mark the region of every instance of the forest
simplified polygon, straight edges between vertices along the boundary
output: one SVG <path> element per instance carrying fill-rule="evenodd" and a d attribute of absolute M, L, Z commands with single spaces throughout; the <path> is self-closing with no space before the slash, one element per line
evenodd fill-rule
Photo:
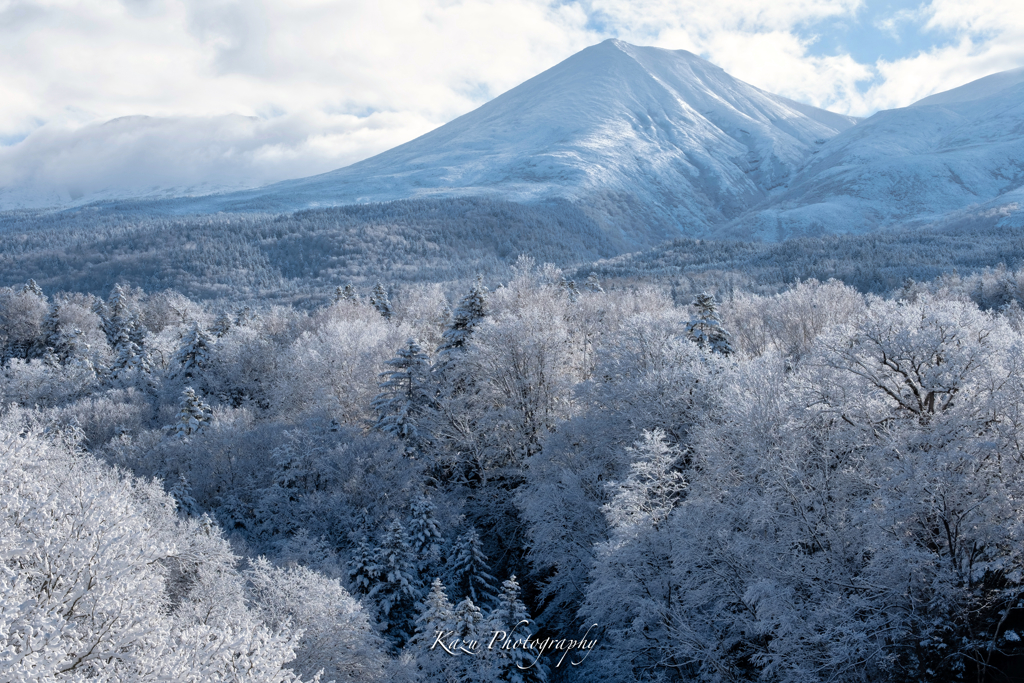
<path fill-rule="evenodd" d="M 1024 373 L 1024 270 L 1017 270 L 1018 235 L 992 230 L 811 238 L 774 245 L 681 240 L 640 253 L 558 257 L 563 266 L 501 256 L 481 245 L 481 258 L 441 270 L 445 253 L 412 250 L 374 278 L 372 238 L 352 243 L 352 266 L 302 280 L 335 247 L 301 248 L 287 240 L 314 240 L 345 212 L 327 210 L 280 219 L 217 216 L 209 229 L 237 240 L 189 249 L 191 263 L 131 280 L 177 241 L 198 240 L 198 219 L 113 219 L 93 233 L 54 214 L 26 227 L 9 214 L 3 231 L 6 286 L 0 287 L 0 679 L 24 681 L 742 681 L 999 681 L 1015 674 L 1024 656 Z M 350 211 L 353 236 L 373 221 L 394 219 L 395 206 Z M 844 280 L 821 277 L 861 259 Z M 436 256 L 435 282 L 417 268 Z M 163 240 L 144 254 L 145 234 Z M 947 256 L 929 266 L 929 249 Z"/>

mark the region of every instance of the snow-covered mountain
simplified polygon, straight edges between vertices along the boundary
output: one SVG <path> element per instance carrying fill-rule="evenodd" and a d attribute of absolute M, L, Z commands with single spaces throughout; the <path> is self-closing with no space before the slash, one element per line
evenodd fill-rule
<path fill-rule="evenodd" d="M 556 197 L 574 200 L 628 243 L 639 244 L 682 234 L 697 234 L 739 215 L 769 197 L 772 190 L 785 184 L 812 151 L 857 120 L 805 105 L 754 88 L 688 52 L 634 46 L 611 39 L 584 50 L 469 113 L 417 139 L 349 167 L 316 176 L 198 202 L 196 208 L 281 210 L 413 198 L 475 195 L 530 202 Z"/>
<path fill-rule="evenodd" d="M 963 86 L 922 99 L 909 107 L 879 112 L 827 142 L 813 153 L 806 166 L 789 181 L 787 187 L 760 209 L 727 224 L 715 232 L 722 236 L 779 240 L 798 235 L 845 232 L 864 232 L 886 227 L 923 225 L 976 218 L 1020 223 L 1024 216 L 1018 211 L 1024 200 L 1024 67 L 988 76 Z"/>

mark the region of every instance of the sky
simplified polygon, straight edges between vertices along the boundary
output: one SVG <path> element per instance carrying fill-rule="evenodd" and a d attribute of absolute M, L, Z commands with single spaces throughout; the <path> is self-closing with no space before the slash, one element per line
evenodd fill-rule
<path fill-rule="evenodd" d="M 43 191 L 67 197 L 146 192 L 168 187 L 193 190 L 251 186 L 337 169 L 405 142 L 467 112 L 590 45 L 612 37 L 635 44 L 690 50 L 756 87 L 856 117 L 903 105 L 995 72 L 1024 66 L 1024 4 L 1016 0 L 557 0 L 0 0 L 0 189 L 0 209 Z"/>

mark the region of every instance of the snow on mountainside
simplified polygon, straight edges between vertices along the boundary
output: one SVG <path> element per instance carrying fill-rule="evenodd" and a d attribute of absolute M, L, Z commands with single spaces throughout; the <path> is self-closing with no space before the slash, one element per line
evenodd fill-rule
<path fill-rule="evenodd" d="M 755 88 L 688 52 L 634 46 L 611 39 L 583 51 L 469 113 L 417 139 L 359 163 L 318 176 L 186 203 L 198 210 L 256 210 L 289 211 L 303 208 L 401 199 L 475 195 L 530 202 L 558 197 L 577 201 L 612 232 L 636 245 L 685 234 L 699 234 L 765 200 L 773 189 L 783 185 L 817 146 L 857 123 L 855 119 L 800 104 Z"/>
<path fill-rule="evenodd" d="M 781 240 L 792 236 L 844 232 L 865 232 L 881 228 L 946 223 L 971 213 L 1005 221 L 1016 215 L 1024 186 L 1024 69 L 1016 69 L 980 79 L 959 88 L 927 97 L 908 107 L 878 113 L 827 142 L 790 181 L 787 188 L 759 210 L 723 226 L 714 233 L 719 236 Z"/>

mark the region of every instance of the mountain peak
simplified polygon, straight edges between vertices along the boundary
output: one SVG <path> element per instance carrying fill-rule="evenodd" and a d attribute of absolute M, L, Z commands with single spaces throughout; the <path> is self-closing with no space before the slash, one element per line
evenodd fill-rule
<path fill-rule="evenodd" d="M 442 196 L 490 196 L 528 202 L 559 198 L 578 203 L 632 244 L 647 244 L 658 239 L 695 233 L 742 212 L 787 180 L 817 144 L 854 124 L 856 120 L 778 97 L 735 79 L 717 67 L 689 52 L 637 46 L 611 39 L 585 49 L 469 113 L 417 139 L 359 163 L 320 176 L 277 184 L 262 190 L 228 196 L 233 206 L 254 205 L 284 209 Z"/>

